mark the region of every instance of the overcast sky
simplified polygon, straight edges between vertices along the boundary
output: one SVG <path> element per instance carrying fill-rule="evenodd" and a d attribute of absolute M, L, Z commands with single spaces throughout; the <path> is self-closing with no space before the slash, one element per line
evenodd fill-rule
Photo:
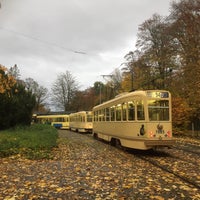
<path fill-rule="evenodd" d="M 92 86 L 95 81 L 104 81 L 101 75 L 111 74 L 115 68 L 119 68 L 124 61 L 123 57 L 130 51 L 134 51 L 137 34 L 138 30 L 138 26 L 151 17 L 155 13 L 165 16 L 169 14 L 170 4 L 171 0 L 16 0 L 0 0 L 1 4 L 0 15 L 0 63 L 8 68 L 17 64 L 21 74 L 22 79 L 30 77 L 45 87 L 49 89 L 59 73 L 64 73 L 69 70 L 79 83 L 82 89 Z"/>

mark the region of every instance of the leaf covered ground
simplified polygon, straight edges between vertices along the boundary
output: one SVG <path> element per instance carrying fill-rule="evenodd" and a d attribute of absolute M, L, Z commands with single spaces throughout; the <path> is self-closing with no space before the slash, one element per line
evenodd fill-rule
<path fill-rule="evenodd" d="M 153 199 L 157 200 L 170 199 L 200 199 L 200 190 L 184 182 L 171 174 L 165 172 L 131 153 L 118 149 L 99 141 L 95 140 L 89 135 L 80 134 L 67 131 L 59 131 L 59 147 L 53 151 L 54 159 L 50 160 L 29 160 L 18 155 L 0 159 L 0 169 L 1 173 L 0 180 L 0 200 L 37 199 L 55 199 L 59 200 L 66 199 L 92 199 L 96 200 L 107 199 L 117 199 L 121 200 L 130 199 Z"/>

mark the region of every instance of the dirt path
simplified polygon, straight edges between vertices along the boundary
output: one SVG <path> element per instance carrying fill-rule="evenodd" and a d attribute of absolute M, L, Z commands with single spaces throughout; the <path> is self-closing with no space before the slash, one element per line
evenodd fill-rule
<path fill-rule="evenodd" d="M 0 200 L 8 199 L 13 200 L 41 199 L 45 200 L 54 199 L 60 200 L 65 199 L 89 199 L 93 200 L 108 199 L 118 199 L 122 200 L 127 199 L 156 199 L 160 200 L 165 199 L 200 199 L 199 190 L 183 182 L 176 177 L 155 167 L 149 163 L 140 159 L 132 153 L 120 150 L 102 142 L 94 140 L 90 135 L 79 134 L 67 131 L 59 131 L 59 148 L 54 151 L 54 160 L 31 161 L 17 156 L 0 159 L 0 169 L 1 173 L 0 182 Z"/>

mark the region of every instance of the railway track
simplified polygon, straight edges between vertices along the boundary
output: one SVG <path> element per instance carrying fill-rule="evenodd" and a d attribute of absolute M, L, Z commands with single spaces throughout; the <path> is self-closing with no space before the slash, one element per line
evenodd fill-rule
<path fill-rule="evenodd" d="M 130 150 L 125 149 L 122 147 L 114 147 L 105 142 L 93 139 L 91 134 L 83 134 L 73 133 L 68 132 L 67 136 L 69 139 L 71 152 L 69 161 L 75 157 L 80 158 L 80 153 L 83 160 L 84 158 L 86 163 L 93 163 L 92 166 L 87 166 L 87 168 L 80 171 L 91 175 L 92 180 L 99 177 L 103 177 L 97 180 L 97 184 L 102 179 L 105 184 L 101 187 L 105 187 L 107 183 L 111 189 L 118 187 L 117 191 L 123 191 L 125 196 L 133 196 L 137 199 L 145 199 L 143 195 L 147 195 L 149 200 L 149 194 L 151 194 L 151 199 L 155 199 L 154 196 L 161 197 L 165 197 L 165 199 L 199 199 L 200 195 L 200 175 L 199 171 L 200 165 L 200 159 L 198 154 L 178 149 L 175 145 L 173 148 L 154 151 Z M 77 151 L 74 145 L 78 147 L 82 151 Z M 77 166 L 79 161 L 75 161 Z M 97 166 L 93 164 L 97 162 Z M 89 160 L 87 157 L 89 153 Z M 114 186 L 111 186 L 113 182 Z"/>
<path fill-rule="evenodd" d="M 132 154 L 138 158 L 153 165 L 153 166 L 158 168 L 176 177 L 187 184 L 199 190 L 200 190 L 200 176 L 197 177 L 196 174 L 199 174 L 200 164 L 200 157 L 198 152 L 200 147 L 198 145 L 188 144 L 183 144 L 181 145 L 176 145 L 169 149 L 164 149 L 161 151 L 155 151 L 151 150 L 147 151 L 133 150 L 128 150 L 127 153 L 131 153 Z M 124 147 L 116 147 L 123 150 L 126 150 L 122 148 Z M 186 148 L 190 145 L 190 149 Z M 184 167 L 185 165 L 185 171 L 184 169 L 183 165 Z M 89 137 L 91 136 L 86 136 Z"/>
<path fill-rule="evenodd" d="M 164 171 L 173 175 L 181 180 L 186 183 L 190 185 L 199 190 L 200 188 L 200 178 L 195 175 L 199 173 L 199 166 L 196 166 L 197 163 L 195 162 L 191 163 L 190 161 L 184 161 L 176 156 L 170 155 L 170 154 L 163 157 L 163 152 L 162 152 L 160 157 L 158 157 L 159 153 L 157 153 L 157 156 L 147 155 L 143 155 L 141 154 L 136 156 L 139 158 L 145 161 L 150 163 L 154 166 Z M 187 165 L 187 167 L 185 171 L 181 170 L 182 171 L 178 170 L 178 166 L 179 165 Z M 188 171 L 188 166 L 189 168 L 192 171 Z M 184 167 L 180 167 L 179 169 L 181 169 Z"/>
<path fill-rule="evenodd" d="M 168 149 L 164 149 L 161 151 L 148 151 L 144 153 L 142 152 L 134 154 L 135 155 L 139 158 L 145 161 L 150 163 L 154 166 L 164 171 L 173 175 L 188 184 L 199 190 L 200 188 L 200 178 L 199 174 L 200 164 L 200 145 L 199 141 L 193 143 L 189 143 L 186 141 L 182 142 L 181 140 L 181 142 L 177 142 L 177 144 Z"/>
<path fill-rule="evenodd" d="M 189 144 L 178 142 L 178 145 L 177 145 L 172 148 L 176 149 L 188 152 L 194 154 L 200 155 L 200 144 Z"/>
<path fill-rule="evenodd" d="M 169 173 L 195 188 L 200 189 L 200 176 L 196 176 L 196 174 L 199 174 L 200 164 L 200 158 L 199 153 L 200 147 L 196 144 L 181 143 L 179 142 L 178 144 L 174 146 L 169 149 L 164 149 L 161 151 L 155 151 L 151 150 L 147 151 L 133 150 L 127 150 L 127 153 L 131 153 L 132 154 L 143 161 L 151 163 L 154 166 L 168 173 Z M 122 147 L 116 147 L 124 151 L 125 149 Z M 94 148 L 96 147 L 92 144 L 88 144 L 92 147 Z M 91 135 L 87 135 L 86 137 L 91 137 Z"/>

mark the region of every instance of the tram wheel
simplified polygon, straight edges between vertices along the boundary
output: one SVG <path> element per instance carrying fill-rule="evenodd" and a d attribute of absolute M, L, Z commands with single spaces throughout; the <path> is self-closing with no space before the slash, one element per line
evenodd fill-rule
<path fill-rule="evenodd" d="M 118 148 L 122 148 L 122 146 L 120 140 L 115 138 L 112 138 L 110 143 L 113 147 L 114 146 Z"/>
<path fill-rule="evenodd" d="M 112 138 L 110 142 L 111 146 L 116 146 L 116 139 L 114 138 Z"/>
<path fill-rule="evenodd" d="M 115 145 L 116 147 L 121 149 L 122 147 L 121 143 L 119 139 L 116 139 L 116 144 Z"/>
<path fill-rule="evenodd" d="M 94 133 L 93 136 L 94 139 L 98 139 L 98 134 L 96 133 Z"/>

